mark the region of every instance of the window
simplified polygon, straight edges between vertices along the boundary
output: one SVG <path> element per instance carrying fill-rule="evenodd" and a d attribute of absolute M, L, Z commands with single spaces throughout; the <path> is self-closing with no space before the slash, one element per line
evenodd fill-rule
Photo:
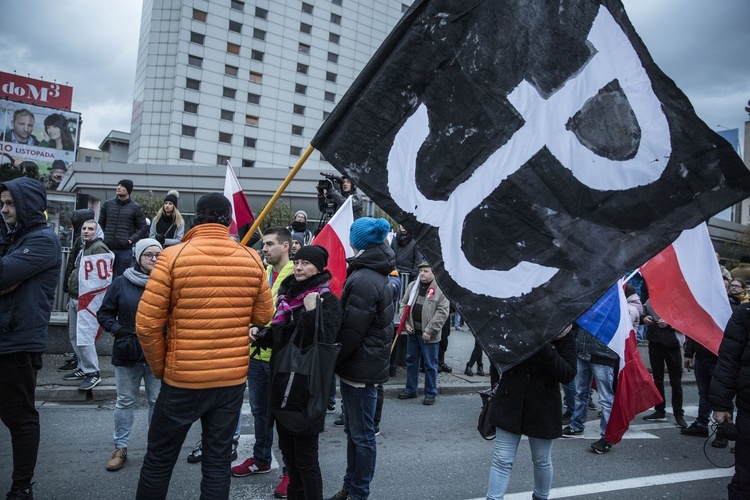
<path fill-rule="evenodd" d="M 291 127 L 292 133 L 294 135 L 303 135 L 304 129 L 304 127 L 297 125 L 292 125 L 292 129 Z"/>
<path fill-rule="evenodd" d="M 255 16 L 261 19 L 267 19 L 268 11 L 268 10 L 258 7 L 256 7 L 255 12 Z"/>
<path fill-rule="evenodd" d="M 335 5 L 341 6 L 342 4 L 342 0 L 332 0 L 332 4 Z"/>
<path fill-rule="evenodd" d="M 244 2 L 236 0 L 231 0 L 231 9 L 240 11 L 244 11 Z"/>
<path fill-rule="evenodd" d="M 90 163 L 92 162 L 92 157 L 90 156 L 85 156 L 85 162 Z"/>
<path fill-rule="evenodd" d="M 335 83 L 337 78 L 337 76 L 335 73 L 331 72 L 326 72 L 326 79 L 327 81 Z"/>
<path fill-rule="evenodd" d="M 188 64 L 191 66 L 198 67 L 198 68 L 202 67 L 202 63 L 203 59 L 199 57 L 190 55 L 188 57 Z"/>
<path fill-rule="evenodd" d="M 311 34 L 312 26 L 310 25 L 311 24 L 303 23 L 304 22 L 300 23 L 300 32 L 308 34 Z"/>
<path fill-rule="evenodd" d="M 198 104 L 193 102 L 185 101 L 183 110 L 187 113 L 197 113 L 198 111 Z"/>
<path fill-rule="evenodd" d="M 196 131 L 196 127 L 192 126 L 184 125 L 183 123 L 182 128 L 182 135 L 184 136 L 195 137 Z"/>
<path fill-rule="evenodd" d="M 340 35 L 333 33 L 329 33 L 329 42 L 336 43 L 334 44 L 339 44 L 340 40 Z"/>
<path fill-rule="evenodd" d="M 305 106 L 303 106 L 298 104 L 294 104 L 293 107 L 293 113 L 295 114 L 304 115 L 305 110 Z"/>
<path fill-rule="evenodd" d="M 266 35 L 266 31 L 256 28 L 254 28 L 253 33 L 253 38 L 260 40 L 265 40 Z"/>
<path fill-rule="evenodd" d="M 329 117 L 331 113 L 327 111 L 323 111 L 323 119 L 325 120 Z"/>
<path fill-rule="evenodd" d="M 302 95 L 306 94 L 307 85 L 297 84 L 295 86 L 295 93 L 304 94 Z"/>
<path fill-rule="evenodd" d="M 244 146 L 250 148 L 255 148 L 256 146 L 257 140 L 256 138 L 248 137 L 244 137 Z"/>
<path fill-rule="evenodd" d="M 331 13 L 330 20 L 333 23 L 339 25 L 341 24 L 341 19 L 342 19 L 341 15 Z"/>
<path fill-rule="evenodd" d="M 242 25 L 240 22 L 230 20 L 229 23 L 229 31 L 240 33 L 241 33 Z"/>
<path fill-rule="evenodd" d="M 226 143 L 231 143 L 232 138 L 232 134 L 223 132 L 219 132 L 219 142 Z"/>
<path fill-rule="evenodd" d="M 180 159 L 187 160 L 193 160 L 194 151 L 186 149 L 180 148 L 180 152 L 179 155 Z"/>
<path fill-rule="evenodd" d="M 227 45 L 227 52 L 230 53 L 235 54 L 239 54 L 240 52 L 240 45 L 235 44 L 228 42 Z"/>
<path fill-rule="evenodd" d="M 299 52 L 306 54 L 309 54 L 310 52 L 310 45 L 299 43 L 299 49 L 298 47 Z"/>
<path fill-rule="evenodd" d="M 253 93 L 248 93 L 247 102 L 253 104 L 259 104 L 260 100 L 260 95 Z"/>
<path fill-rule="evenodd" d="M 221 166 L 228 165 L 226 164 L 232 160 L 229 156 L 221 155 L 217 155 L 217 165 L 223 165 Z"/>
<path fill-rule="evenodd" d="M 297 72 L 300 73 L 304 74 L 308 74 L 308 72 L 309 66 L 301 63 L 298 63 L 297 66 Z"/>
<path fill-rule="evenodd" d="M 233 66 L 229 65 L 225 65 L 225 75 L 232 76 L 236 77 L 238 74 L 238 69 L 240 68 Z"/>
<path fill-rule="evenodd" d="M 252 160 L 243 159 L 242 162 L 242 167 L 244 167 L 253 168 L 255 162 Z"/>
<path fill-rule="evenodd" d="M 261 62 L 263 62 L 264 54 L 264 52 L 257 50 L 253 49 L 251 52 L 251 59 Z"/>
<path fill-rule="evenodd" d="M 190 41 L 197 44 L 202 45 L 204 44 L 205 36 L 205 35 L 191 31 L 190 36 Z"/>
<path fill-rule="evenodd" d="M 260 73 L 251 71 L 249 74 L 249 80 L 251 83 L 262 84 L 262 74 Z"/>
<path fill-rule="evenodd" d="M 221 112 L 221 119 L 224 120 L 232 121 L 234 118 L 234 112 L 230 110 L 222 109 Z"/>
<path fill-rule="evenodd" d="M 259 125 L 259 117 L 252 115 L 246 115 L 246 125 L 254 127 L 258 127 Z"/>
<path fill-rule="evenodd" d="M 197 9 L 193 9 L 192 19 L 202 22 L 206 22 L 207 13 L 203 11 Z"/>
<path fill-rule="evenodd" d="M 302 12 L 309 14 L 312 14 L 313 12 L 313 5 L 303 2 L 302 5 L 302 9 L 301 7 Z"/>
<path fill-rule="evenodd" d="M 236 89 L 231 88 L 227 87 L 223 87 L 223 97 L 233 99 L 235 99 L 236 95 Z"/>
<path fill-rule="evenodd" d="M 329 92 L 326 91 L 324 95 L 324 100 L 330 102 L 334 102 L 335 100 L 335 93 Z"/>
<path fill-rule="evenodd" d="M 338 63 L 338 61 L 339 55 L 335 53 L 329 52 L 328 53 L 327 61 L 334 63 Z"/>
<path fill-rule="evenodd" d="M 186 78 L 186 87 L 187 89 L 200 90 L 200 81 L 195 79 L 190 78 Z"/>
<path fill-rule="evenodd" d="M 297 146 L 290 146 L 290 155 L 293 156 L 297 157 L 301 156 L 302 152 L 302 148 Z"/>

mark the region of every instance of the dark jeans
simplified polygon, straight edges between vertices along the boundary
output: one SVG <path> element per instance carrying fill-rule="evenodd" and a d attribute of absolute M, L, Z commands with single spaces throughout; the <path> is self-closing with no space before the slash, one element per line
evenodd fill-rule
<path fill-rule="evenodd" d="M 141 469 L 136 498 L 144 500 L 164 499 L 167 493 L 172 472 L 187 434 L 194 422 L 200 418 L 202 427 L 202 462 L 201 499 L 229 499 L 231 475 L 231 453 L 232 439 L 240 413 L 244 392 L 244 383 L 236 386 L 202 389 L 188 389 L 171 386 L 163 381 L 149 428 L 147 450 Z"/>
<path fill-rule="evenodd" d="M 115 259 L 113 268 L 113 278 L 122 275 L 126 269 L 130 266 L 133 259 L 133 252 L 131 247 L 127 249 L 117 249 L 111 250 L 115 255 Z"/>
<path fill-rule="evenodd" d="M 286 464 L 289 477 L 288 500 L 300 499 L 309 500 L 322 500 L 323 496 L 322 476 L 318 456 L 318 442 L 319 434 L 305 435 L 295 435 L 277 423 L 278 443 Z"/>
<path fill-rule="evenodd" d="M 474 347 L 469 359 L 468 363 L 468 367 L 472 367 L 476 362 L 478 367 L 483 366 L 482 361 L 482 354 L 483 352 L 480 345 L 476 339 L 475 340 Z"/>
<path fill-rule="evenodd" d="M 739 436 L 735 446 L 735 473 L 728 486 L 728 500 L 747 500 L 750 489 L 750 411 L 739 407 L 735 421 Z"/>
<path fill-rule="evenodd" d="M 13 470 L 12 475 L 13 487 L 28 489 L 32 480 L 37 459 L 40 437 L 39 414 L 35 407 L 35 389 L 38 370 L 42 368 L 42 353 L 19 352 L 8 354 L 0 355 L 0 405 L 0 419 L 10 432 L 13 452 Z"/>
<path fill-rule="evenodd" d="M 698 414 L 696 420 L 701 426 L 707 427 L 709 423 L 710 411 L 710 407 L 709 396 L 711 380 L 716 367 L 717 361 L 711 362 L 703 361 L 696 357 L 694 361 L 694 372 L 699 395 L 699 399 Z"/>
<path fill-rule="evenodd" d="M 257 465 L 262 466 L 270 465 L 272 461 L 273 427 L 268 424 L 268 396 L 270 388 L 270 363 L 256 358 L 251 358 L 248 373 L 248 397 L 254 422 L 255 442 L 253 446 L 253 457 Z"/>
<path fill-rule="evenodd" d="M 352 500 L 365 500 L 369 495 L 370 483 L 374 475 L 376 460 L 376 440 L 374 428 L 374 418 L 377 396 L 377 390 L 374 385 L 368 384 L 362 388 L 350 386 L 342 380 L 340 386 L 343 400 L 346 408 L 344 429 L 347 436 L 347 467 L 342 487 L 347 491 Z"/>
<path fill-rule="evenodd" d="M 679 346 L 675 348 L 668 348 L 661 345 L 649 342 L 648 350 L 654 382 L 659 392 L 662 397 L 663 401 L 655 406 L 656 411 L 665 411 L 666 406 L 666 402 L 664 386 L 664 366 L 666 363 L 672 395 L 672 400 L 673 414 L 676 416 L 684 416 L 683 403 L 683 392 L 681 383 L 682 373 L 682 359 L 681 350 Z"/>

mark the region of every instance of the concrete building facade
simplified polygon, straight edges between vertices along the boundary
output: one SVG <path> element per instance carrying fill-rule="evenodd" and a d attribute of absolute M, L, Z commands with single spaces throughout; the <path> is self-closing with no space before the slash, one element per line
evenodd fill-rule
<path fill-rule="evenodd" d="M 398 0 L 144 0 L 138 58 L 128 163 L 172 165 L 225 165 L 228 159 L 236 167 L 289 168 L 294 165 L 320 126 L 380 44 L 408 7 L 406 2 Z M 306 170 L 330 170 L 330 166 L 316 151 L 305 164 Z"/>

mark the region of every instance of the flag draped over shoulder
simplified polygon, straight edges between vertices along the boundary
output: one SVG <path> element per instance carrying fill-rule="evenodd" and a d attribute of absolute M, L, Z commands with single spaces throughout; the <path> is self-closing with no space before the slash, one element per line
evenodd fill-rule
<path fill-rule="evenodd" d="M 543 0 L 417 0 L 389 35 L 311 142 L 337 170 L 348 175 L 374 202 L 407 228 L 432 266 L 441 287 L 467 321 L 485 351 L 503 370 L 527 358 L 588 308 L 629 269 L 635 269 L 672 242 L 683 229 L 690 228 L 750 194 L 750 174 L 731 146 L 698 119 L 685 95 L 655 65 L 617 0 L 581 0 L 569 9 Z"/>
<path fill-rule="evenodd" d="M 77 312 L 77 337 L 76 341 L 78 346 L 93 345 L 98 338 L 102 329 L 97 320 L 97 312 L 100 307 L 107 289 L 111 283 L 113 274 L 114 254 L 113 252 L 83 256 L 81 256 L 78 270 L 79 286 L 79 292 Z"/>
<path fill-rule="evenodd" d="M 224 188 L 224 195 L 230 202 L 232 206 L 233 215 L 230 227 L 230 234 L 238 235 L 238 228 L 252 223 L 255 219 L 253 213 L 230 163 L 227 161 L 227 167 Z"/>
<path fill-rule="evenodd" d="M 621 279 L 617 284 L 613 285 L 592 307 L 581 315 L 576 322 L 618 354 L 620 358 L 617 380 L 617 386 L 610 416 L 604 437 L 612 444 L 617 444 L 629 427 L 629 424 L 637 414 L 659 403 L 662 399 L 654 383 L 639 354 L 625 295 L 623 289 L 623 283 Z"/>
<path fill-rule="evenodd" d="M 329 290 L 339 298 L 347 275 L 347 264 L 346 259 L 355 255 L 349 241 L 350 228 L 353 222 L 352 197 L 347 197 L 347 199 L 313 240 L 311 244 L 322 246 L 327 250 L 329 255 L 327 268 L 332 275 Z"/>
<path fill-rule="evenodd" d="M 724 331 L 732 313 L 721 273 L 705 223 L 683 232 L 676 241 L 650 260 L 639 269 L 648 287 L 650 304 L 656 313 L 671 326 L 699 343 L 717 355 Z"/>

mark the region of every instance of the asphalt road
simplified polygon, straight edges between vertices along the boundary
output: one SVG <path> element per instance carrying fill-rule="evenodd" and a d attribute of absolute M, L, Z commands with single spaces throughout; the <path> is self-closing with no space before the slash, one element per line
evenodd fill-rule
<path fill-rule="evenodd" d="M 386 398 L 378 445 L 377 469 L 372 485 L 371 499 L 484 499 L 494 443 L 482 439 L 475 430 L 480 398 L 472 394 L 441 395 L 433 407 L 422 406 L 421 399 L 401 401 L 394 398 Z M 588 424 L 584 438 L 556 440 L 553 449 L 554 478 L 552 498 L 603 499 L 726 499 L 726 487 L 733 470 L 713 467 L 704 456 L 704 439 L 682 436 L 673 422 L 657 423 L 645 422 L 638 416 L 622 442 L 605 455 L 595 455 L 588 447 L 598 436 L 598 424 Z M 125 499 L 133 497 L 146 444 L 146 408 L 139 406 L 129 450 L 129 459 L 123 469 L 115 473 L 104 470 L 112 451 L 113 401 L 89 403 L 52 403 L 39 401 L 42 424 L 42 439 L 35 480 L 35 498 L 56 500 Z M 336 415 L 328 415 L 326 431 L 319 438 L 325 495 L 329 496 L 339 489 L 345 466 L 345 435 L 342 429 L 331 426 Z M 200 466 L 188 464 L 185 458 L 201 434 L 197 424 L 190 432 L 174 472 L 169 495 L 169 499 L 190 499 L 199 497 Z M 281 470 L 274 468 L 268 475 L 232 479 L 231 499 L 270 499 Z M 533 476 L 527 441 L 522 441 L 506 499 L 531 499 Z M 4 426 L 0 426 L 0 494 L 10 488 L 11 461 L 9 435 Z M 252 419 L 245 404 L 239 462 L 250 455 L 252 447 Z M 685 386 L 686 416 L 690 423 L 696 411 L 697 393 L 694 385 Z M 732 465 L 734 457 L 728 449 L 720 450 L 706 446 L 706 453 L 720 465 Z M 281 454 L 274 450 L 276 461 Z"/>

